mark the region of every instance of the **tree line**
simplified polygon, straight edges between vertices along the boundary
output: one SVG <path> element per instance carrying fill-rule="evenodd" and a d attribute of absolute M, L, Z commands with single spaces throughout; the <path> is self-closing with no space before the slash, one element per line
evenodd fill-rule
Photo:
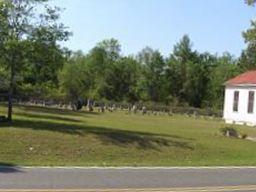
<path fill-rule="evenodd" d="M 188 35 L 183 36 L 166 58 L 159 51 L 152 48 L 146 47 L 135 55 L 125 56 L 121 54 L 121 45 L 117 39 L 107 39 L 100 42 L 86 54 L 81 51 L 73 52 L 60 46 L 60 42 L 67 41 L 71 34 L 65 25 L 59 22 L 61 9 L 49 6 L 48 0 L 1 0 L 0 5 L 0 93 L 7 93 L 9 106 L 8 118 L 11 119 L 13 96 L 22 99 L 34 98 L 41 99 L 52 99 L 60 101 L 76 102 L 77 100 L 89 98 L 100 101 L 130 102 L 128 103 L 143 102 L 159 103 L 167 105 L 193 106 L 191 107 L 221 109 L 223 104 L 224 88 L 223 83 L 230 78 L 242 72 L 255 68 L 256 64 L 256 22 L 252 21 L 251 28 L 242 33 L 248 47 L 242 52 L 241 57 L 235 57 L 227 52 L 220 55 L 213 54 L 206 52 L 201 53 L 194 49 Z M 254 5 L 254 1 L 248 0 L 248 5 Z"/>
<path fill-rule="evenodd" d="M 76 100 L 80 98 L 92 98 L 96 100 L 104 100 L 121 102 L 124 101 L 131 103 L 138 102 L 149 102 L 160 103 L 168 105 L 178 105 L 198 107 L 206 107 L 221 108 L 223 101 L 223 84 L 226 80 L 240 72 L 237 59 L 226 53 L 221 56 L 213 55 L 209 53 L 200 53 L 192 49 L 192 43 L 186 34 L 174 47 L 173 51 L 167 59 L 157 50 L 147 47 L 134 56 L 124 56 L 120 55 L 120 44 L 114 39 L 104 40 L 96 45 L 87 55 L 80 52 L 74 52 L 64 65 L 59 74 L 59 84 L 60 92 L 67 98 L 71 100 Z"/>

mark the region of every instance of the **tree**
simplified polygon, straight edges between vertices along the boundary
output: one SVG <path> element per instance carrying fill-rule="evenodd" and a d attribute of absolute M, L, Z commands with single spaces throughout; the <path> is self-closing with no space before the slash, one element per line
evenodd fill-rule
<path fill-rule="evenodd" d="M 151 49 L 150 47 L 145 47 L 138 55 L 138 59 L 142 66 L 143 81 L 141 85 L 143 86 L 143 88 L 146 92 L 147 98 L 145 98 L 155 102 L 160 101 L 164 98 L 162 96 L 164 85 L 164 73 L 166 64 L 163 58 L 163 57 L 159 51 Z"/>
<path fill-rule="evenodd" d="M 210 72 L 208 74 L 209 78 L 209 82 L 207 86 L 207 90 L 206 95 L 204 102 L 204 106 L 211 107 L 217 109 L 222 109 L 223 107 L 224 93 L 224 83 L 231 78 L 239 74 L 239 67 L 237 64 L 237 60 L 228 53 L 226 53 L 219 57 L 215 56 L 212 61 L 213 65 L 211 68 Z"/>
<path fill-rule="evenodd" d="M 88 56 L 89 61 L 89 65 L 93 74 L 94 80 L 93 87 L 91 95 L 92 97 L 101 99 L 104 98 L 109 100 L 113 100 L 116 97 L 114 89 L 115 89 L 115 80 L 116 76 L 114 72 L 115 68 L 115 62 L 117 62 L 121 57 L 120 55 L 121 47 L 118 41 L 118 40 L 111 38 L 113 39 L 107 39 L 100 42 L 91 50 Z"/>
<path fill-rule="evenodd" d="M 186 102 L 190 100 L 190 96 L 189 92 L 190 86 L 189 87 L 190 81 L 190 76 L 191 78 L 194 74 L 195 76 L 194 72 L 193 65 L 198 62 L 198 54 L 194 51 L 192 51 L 192 44 L 189 37 L 185 34 L 180 41 L 179 43 L 174 46 L 174 50 L 173 52 L 168 60 L 167 78 L 169 83 L 169 88 L 171 92 L 171 94 L 181 102 Z"/>
<path fill-rule="evenodd" d="M 247 43 L 247 47 L 242 53 L 239 61 L 239 65 L 241 69 L 241 71 L 244 71 L 254 69 L 256 68 L 256 42 L 256 21 L 251 21 L 251 27 L 242 33 L 243 36 L 246 43 Z M 254 5 L 256 1 L 254 0 L 247 0 L 245 1 L 249 6 L 253 6 Z"/>
<path fill-rule="evenodd" d="M 118 41 L 119 40 L 117 40 L 113 38 L 109 39 L 107 39 L 102 41 L 97 44 L 97 47 L 103 49 L 106 53 L 107 58 L 111 60 L 112 61 L 113 61 L 117 60 L 120 56 L 121 47 Z"/>
<path fill-rule="evenodd" d="M 209 73 L 210 73 L 213 61 L 213 57 L 209 54 L 207 53 L 203 53 L 205 54 L 197 54 L 195 60 L 189 61 L 187 67 L 187 80 L 184 86 L 186 91 L 187 97 L 187 102 L 191 105 L 189 106 L 197 107 L 197 108 L 201 107 L 207 91 L 207 86 L 209 82 Z"/>
<path fill-rule="evenodd" d="M 8 80 L 6 79 L 9 79 L 8 75 L 5 69 L 5 68 L 2 67 L 0 63 L 0 95 L 8 90 Z"/>
<path fill-rule="evenodd" d="M 240 72 L 243 72 L 249 70 L 255 70 L 256 68 L 256 47 L 254 46 L 250 43 L 245 50 L 243 50 L 239 59 L 238 65 L 240 69 Z"/>
<path fill-rule="evenodd" d="M 114 63 L 111 82 L 109 82 L 113 87 L 113 99 L 117 101 L 121 101 L 126 100 L 126 101 L 131 102 L 138 101 L 137 85 L 140 73 L 140 68 L 139 64 L 136 60 L 131 57 L 123 57 Z"/>
<path fill-rule="evenodd" d="M 75 106 L 76 103 L 79 99 L 88 97 L 89 96 L 89 92 L 92 87 L 94 78 L 88 63 L 88 58 L 85 56 L 80 52 L 75 52 L 69 60 L 70 61 L 66 62 L 63 68 L 60 72 L 59 77 L 60 87 L 62 92 L 69 101 L 71 101 L 72 105 L 73 106 Z M 74 109 L 77 107 L 72 107 Z"/>
<path fill-rule="evenodd" d="M 39 52 L 35 45 L 42 46 L 57 47 L 56 42 L 66 40 L 69 34 L 63 24 L 58 24 L 59 14 L 60 9 L 51 7 L 47 5 L 47 0 L 2 0 L 0 3 L 0 49 L 1 61 L 9 72 L 10 76 L 8 92 L 9 96 L 8 105 L 8 120 L 12 122 L 12 103 L 13 93 L 16 86 L 15 77 L 22 71 L 24 71 L 24 66 L 31 62 L 30 57 L 32 54 L 34 58 L 40 58 L 36 56 Z M 40 5 L 45 9 L 41 12 L 37 12 L 36 7 Z M 46 53 L 42 55 L 46 57 Z"/>
<path fill-rule="evenodd" d="M 253 6 L 256 2 L 256 0 L 245 0 L 245 1 L 248 5 Z"/>

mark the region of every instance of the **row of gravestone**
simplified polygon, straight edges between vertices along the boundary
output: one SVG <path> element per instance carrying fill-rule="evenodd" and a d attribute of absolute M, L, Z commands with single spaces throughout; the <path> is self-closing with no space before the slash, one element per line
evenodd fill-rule
<path fill-rule="evenodd" d="M 94 111 L 94 108 L 98 109 L 98 112 L 103 112 L 107 111 L 112 112 L 119 110 L 125 110 L 129 112 L 129 113 L 133 113 L 142 112 L 142 114 L 170 114 L 168 115 L 175 114 L 183 114 L 189 116 L 199 117 L 201 116 L 220 117 L 222 116 L 222 112 L 220 110 L 218 111 L 213 110 L 209 108 L 210 109 L 201 109 L 190 107 L 173 107 L 165 105 L 151 104 L 145 105 L 142 103 L 138 103 L 134 104 L 126 103 L 103 102 L 97 102 L 91 99 L 86 100 L 80 99 L 77 100 L 73 102 L 61 102 L 53 100 L 42 100 L 33 99 L 26 101 L 15 100 L 13 101 L 22 104 L 57 107 L 59 108 L 70 109 L 75 111 L 80 110 L 84 107 L 86 106 L 88 111 Z"/>

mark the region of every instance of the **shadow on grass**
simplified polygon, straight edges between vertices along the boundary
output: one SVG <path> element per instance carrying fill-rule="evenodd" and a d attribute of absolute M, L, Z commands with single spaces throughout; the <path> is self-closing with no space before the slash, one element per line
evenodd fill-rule
<path fill-rule="evenodd" d="M 92 134 L 98 138 L 103 144 L 111 144 L 124 147 L 130 147 L 130 145 L 134 145 L 136 147 L 140 149 L 152 149 L 159 150 L 163 147 L 176 147 L 188 150 L 192 150 L 194 149 L 190 144 L 188 139 L 172 135 L 158 134 L 142 132 L 115 129 L 104 127 L 88 126 L 81 124 L 64 124 L 52 122 L 45 121 L 29 120 L 25 120 L 17 119 L 11 124 L 6 123 L 4 124 L 0 124 L 0 126 L 7 126 L 17 128 L 37 130 L 49 131 L 62 133 L 67 134 L 85 136 L 88 134 Z"/>
<path fill-rule="evenodd" d="M 0 127 L 9 127 L 26 129 L 48 131 L 56 132 L 73 135 L 79 135 L 82 137 L 91 134 L 95 136 L 104 144 L 111 144 L 124 147 L 129 147 L 133 145 L 140 149 L 150 149 L 161 150 L 161 147 L 175 147 L 190 150 L 194 149 L 190 142 L 192 139 L 181 137 L 175 135 L 159 134 L 143 132 L 115 129 L 104 127 L 88 126 L 83 123 L 76 123 L 80 121 L 71 118 L 68 115 L 76 115 L 97 114 L 99 113 L 79 112 L 74 112 L 69 110 L 36 106 L 30 106 L 20 105 L 17 107 L 25 111 L 29 111 L 29 113 L 23 112 L 17 112 L 16 114 L 23 117 L 27 117 L 30 119 L 15 119 L 12 124 L 4 123 L 0 123 Z M 57 120 L 66 121 L 65 123 L 51 122 L 46 119 L 53 120 Z M 57 114 L 67 115 L 68 117 L 61 117 Z"/>
<path fill-rule="evenodd" d="M 52 114 L 56 115 L 56 114 L 73 115 L 99 115 L 99 113 L 95 112 L 79 111 L 73 111 L 69 109 L 54 108 L 52 107 L 38 106 L 22 105 L 17 105 L 17 107 L 21 109 L 27 111 L 25 110 L 32 112 L 43 113 Z"/>
<path fill-rule="evenodd" d="M 16 165 L 9 163 L 0 162 L 0 174 L 3 173 L 8 174 L 6 173 L 11 173 L 22 172 Z"/>
<path fill-rule="evenodd" d="M 56 115 L 48 115 L 44 113 L 36 114 L 38 113 L 30 113 L 20 112 L 16 112 L 15 115 L 31 118 L 40 119 L 52 120 L 61 121 L 74 122 L 74 123 L 77 122 L 81 122 L 80 120 L 72 118 L 58 116 Z"/>

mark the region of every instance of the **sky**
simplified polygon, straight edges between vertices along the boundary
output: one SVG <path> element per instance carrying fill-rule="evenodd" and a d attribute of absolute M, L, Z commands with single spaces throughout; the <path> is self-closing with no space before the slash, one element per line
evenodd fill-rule
<path fill-rule="evenodd" d="M 145 47 L 149 46 L 160 51 L 164 56 L 168 56 L 173 49 L 173 47 L 182 37 L 185 34 L 189 35 L 193 44 L 193 48 L 201 52 L 207 51 L 213 54 L 221 54 L 227 51 L 233 55 L 238 57 L 243 49 L 246 47 L 242 36 L 242 32 L 250 27 L 250 21 L 256 17 L 256 7 L 248 7 L 243 0 L 52 0 L 52 4 L 65 9 L 60 20 L 73 32 L 73 36 L 64 45 L 73 50 L 81 50 L 86 53 L 96 45 L 96 43 L 109 38 L 114 38 L 118 39 L 121 45 L 123 55 L 135 54 Z"/>

